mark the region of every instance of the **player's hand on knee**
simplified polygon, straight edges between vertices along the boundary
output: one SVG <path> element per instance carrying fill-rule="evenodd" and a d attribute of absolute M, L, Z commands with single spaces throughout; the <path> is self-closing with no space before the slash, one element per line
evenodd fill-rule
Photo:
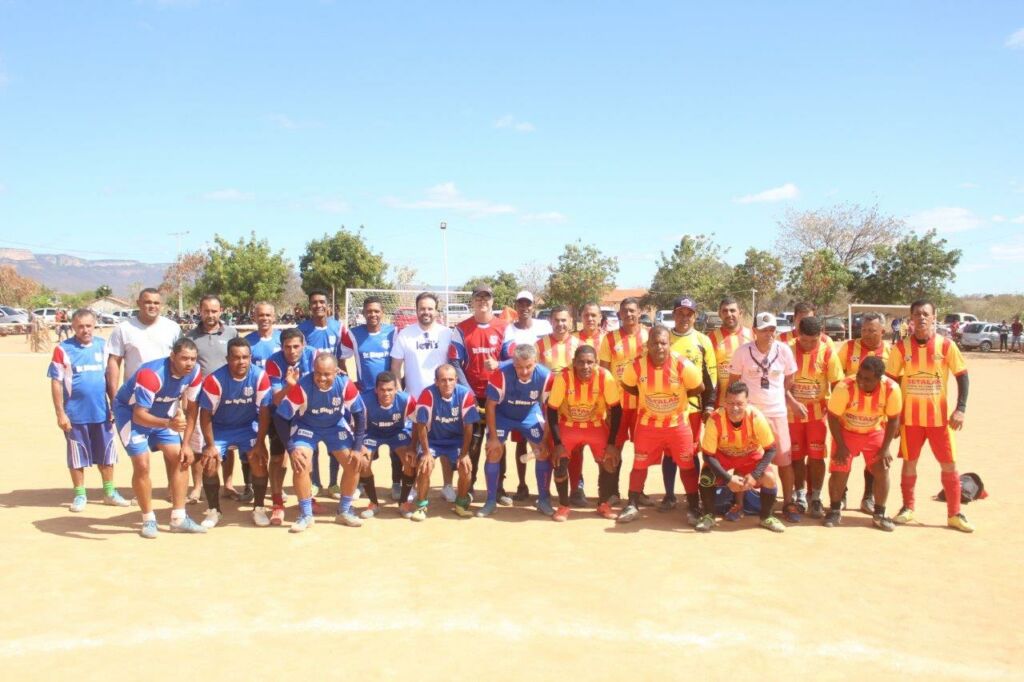
<path fill-rule="evenodd" d="M 290 457 L 294 473 L 298 474 L 307 472 L 309 469 L 309 456 L 305 451 L 297 450 L 290 453 Z"/>
<path fill-rule="evenodd" d="M 492 462 L 500 460 L 503 453 L 504 448 L 503 444 L 497 438 L 489 437 L 486 442 L 486 455 L 488 460 Z"/>
<path fill-rule="evenodd" d="M 457 463 L 457 470 L 460 475 L 465 476 L 471 475 L 472 471 L 472 464 L 468 455 L 463 455 L 458 458 Z"/>
<path fill-rule="evenodd" d="M 195 461 L 195 455 L 189 444 L 183 444 L 179 450 L 179 455 L 178 459 L 182 469 L 188 469 Z"/>
<path fill-rule="evenodd" d="M 735 492 L 742 492 L 744 489 L 744 479 L 739 476 L 733 475 L 730 479 L 728 483 L 728 487 L 730 491 Z"/>

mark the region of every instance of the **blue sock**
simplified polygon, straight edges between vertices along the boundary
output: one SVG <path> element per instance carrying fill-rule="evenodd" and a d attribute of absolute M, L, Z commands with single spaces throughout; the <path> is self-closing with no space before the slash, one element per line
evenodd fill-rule
<path fill-rule="evenodd" d="M 339 514 L 346 514 L 351 513 L 352 496 L 343 495 L 340 499 L 339 506 Z"/>
<path fill-rule="evenodd" d="M 313 515 L 312 506 L 312 498 L 307 498 L 305 499 L 300 499 L 299 501 L 300 515 L 304 517 L 310 517 Z"/>
<path fill-rule="evenodd" d="M 319 452 L 318 449 L 313 452 L 311 468 L 311 483 L 319 488 L 323 488 L 323 487 L 319 471 Z"/>
<path fill-rule="evenodd" d="M 535 473 L 538 481 L 539 497 L 540 501 L 550 501 L 550 482 L 552 470 L 552 466 L 550 460 L 536 460 L 535 465 Z"/>
<path fill-rule="evenodd" d="M 487 490 L 487 502 L 496 502 L 497 496 L 498 480 L 500 473 L 500 462 L 486 462 L 485 467 L 485 474 Z"/>
<path fill-rule="evenodd" d="M 667 456 L 663 458 L 662 467 L 663 480 L 666 494 L 666 496 L 675 497 L 675 484 L 678 467 L 675 462 L 671 457 Z"/>

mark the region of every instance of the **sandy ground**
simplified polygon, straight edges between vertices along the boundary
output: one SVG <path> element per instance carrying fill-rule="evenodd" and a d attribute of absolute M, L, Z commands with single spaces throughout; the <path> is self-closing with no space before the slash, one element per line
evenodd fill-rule
<path fill-rule="evenodd" d="M 0 624 L 0 665 L 6 680 L 135 678 L 286 679 L 502 677 L 516 679 L 780 679 L 793 674 L 815 679 L 1024 679 L 1023 502 L 1006 459 L 1017 456 L 1024 429 L 1006 400 L 1024 381 L 1024 359 L 971 354 L 972 393 L 967 425 L 960 439 L 961 471 L 981 472 L 992 496 L 964 509 L 979 529 L 972 537 L 945 529 L 945 506 L 928 498 L 940 488 L 937 464 L 928 456 L 921 466 L 918 522 L 889 535 L 872 529 L 868 517 L 852 511 L 837 530 L 806 522 L 778 536 L 759 529 L 753 517 L 702 536 L 685 527 L 681 512 L 667 516 L 648 509 L 640 521 L 624 528 L 580 510 L 565 524 L 551 523 L 528 506 L 501 510 L 494 519 L 457 520 L 443 504 L 433 503 L 429 522 L 417 525 L 399 518 L 390 502 L 382 517 L 357 530 L 334 525 L 326 515 L 312 532 L 294 536 L 281 529 L 255 529 L 234 502 L 225 503 L 227 524 L 202 537 L 162 534 L 155 542 L 138 538 L 139 513 L 100 505 L 98 473 L 88 473 L 91 505 L 82 514 L 69 514 L 70 485 L 44 376 L 47 356 L 27 354 L 23 338 L 0 339 L 0 364 L 6 390 L 0 393 L 0 440 L 5 467 L 0 483 L 0 587 L 11 608 Z M 117 467 L 117 484 L 130 496 L 130 464 Z M 596 469 L 587 462 L 588 495 L 595 495 Z M 662 479 L 654 470 L 647 491 L 657 498 Z M 166 529 L 168 503 L 157 502 L 158 521 Z M 161 468 L 156 467 L 156 498 L 163 498 Z M 889 508 L 899 507 L 898 485 Z M 389 476 L 381 462 L 377 480 Z"/>

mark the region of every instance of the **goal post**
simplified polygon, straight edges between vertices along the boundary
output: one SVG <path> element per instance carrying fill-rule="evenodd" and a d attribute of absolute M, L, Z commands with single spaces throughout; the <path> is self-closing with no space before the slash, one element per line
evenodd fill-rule
<path fill-rule="evenodd" d="M 883 314 L 883 324 L 887 325 L 893 317 L 898 317 L 909 316 L 910 304 L 865 304 L 848 304 L 848 321 L 847 330 L 848 338 L 853 338 L 853 318 L 855 314 L 874 312 Z"/>
<path fill-rule="evenodd" d="M 365 323 L 362 314 L 363 303 L 369 296 L 376 296 L 381 300 L 385 322 L 399 327 L 409 323 L 410 315 L 415 320 L 415 300 L 418 295 L 430 289 L 354 289 L 346 289 L 345 296 L 344 321 L 350 327 Z M 430 291 L 438 297 L 439 321 L 450 326 L 468 317 L 471 291 Z M 396 312 L 405 308 L 399 315 L 400 319 L 396 322 Z"/>

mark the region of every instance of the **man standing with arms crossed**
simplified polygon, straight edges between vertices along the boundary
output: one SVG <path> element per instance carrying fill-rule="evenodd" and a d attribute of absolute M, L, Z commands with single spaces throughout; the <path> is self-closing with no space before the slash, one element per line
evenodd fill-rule
<path fill-rule="evenodd" d="M 753 340 L 752 330 L 741 325 L 741 310 L 736 299 L 731 297 L 726 297 L 721 300 L 718 311 L 722 324 L 720 328 L 712 331 L 708 337 L 711 342 L 715 352 L 715 360 L 717 368 L 716 397 L 715 406 L 721 406 L 729 383 L 731 358 L 738 347 Z"/>

